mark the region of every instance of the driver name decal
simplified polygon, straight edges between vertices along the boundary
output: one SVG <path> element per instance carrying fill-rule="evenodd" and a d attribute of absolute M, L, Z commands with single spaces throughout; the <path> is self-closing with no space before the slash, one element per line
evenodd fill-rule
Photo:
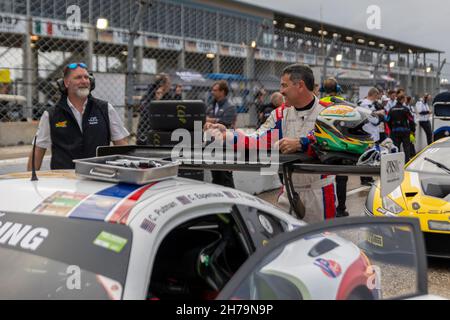
<path fill-rule="evenodd" d="M 36 228 L 30 225 L 22 225 L 21 223 L 5 222 L 0 222 L 0 244 L 2 244 L 14 247 L 18 246 L 23 249 L 28 250 L 35 251 L 42 243 L 48 236 L 49 232 L 47 228 Z"/>

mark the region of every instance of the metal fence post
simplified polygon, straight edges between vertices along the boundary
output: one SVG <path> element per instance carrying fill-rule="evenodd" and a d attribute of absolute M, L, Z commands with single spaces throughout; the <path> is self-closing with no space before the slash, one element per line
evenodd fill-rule
<path fill-rule="evenodd" d="M 134 76 L 135 74 L 133 65 L 134 55 L 134 42 L 138 32 L 139 27 L 141 22 L 142 14 L 145 9 L 150 2 L 147 0 L 138 0 L 138 11 L 135 18 L 131 29 L 130 29 L 128 41 L 127 69 L 126 76 L 127 74 L 126 83 L 126 93 L 127 101 L 126 105 L 127 111 L 127 128 L 131 133 L 133 122 L 133 108 L 134 102 L 133 98 L 134 88 Z"/>
<path fill-rule="evenodd" d="M 326 50 L 325 53 L 323 69 L 321 84 L 322 83 L 327 79 L 327 63 L 336 44 L 336 38 L 333 37 L 329 50 Z M 325 50 L 325 47 L 323 47 L 323 50 Z"/>
<path fill-rule="evenodd" d="M 437 71 L 436 78 L 436 93 L 434 94 L 438 94 L 440 91 L 440 78 L 442 70 L 446 63 L 446 58 L 441 62 L 440 63 L 441 56 L 439 53 L 439 67 Z"/>
<path fill-rule="evenodd" d="M 86 45 L 86 52 L 85 50 L 86 55 L 85 59 L 89 70 L 92 70 L 93 66 L 94 45 L 95 37 L 95 28 L 92 26 L 90 26 L 89 31 L 89 36 L 88 41 Z"/>
<path fill-rule="evenodd" d="M 181 51 L 179 57 L 179 62 L 178 64 L 180 69 L 183 70 L 185 69 L 185 61 L 186 57 L 185 46 L 185 9 L 184 5 L 181 5 L 181 30 L 182 42 L 182 46 Z"/>
<path fill-rule="evenodd" d="M 378 71 L 379 66 L 383 63 L 382 62 L 383 56 L 386 50 L 386 47 L 383 47 L 378 53 L 378 55 L 376 63 L 374 67 L 373 78 L 373 86 L 375 87 L 377 83 Z"/>
<path fill-rule="evenodd" d="M 413 96 L 412 79 L 412 69 L 410 65 L 410 55 L 408 52 L 407 58 L 408 76 L 407 85 L 408 91 L 408 95 Z"/>
<path fill-rule="evenodd" d="M 24 57 L 23 64 L 25 73 L 24 78 L 25 78 L 26 106 L 24 116 L 28 119 L 32 117 L 33 99 L 33 70 L 31 41 L 32 23 L 31 13 L 30 0 L 27 0 L 26 4 L 27 18 L 27 31 L 24 37 L 24 45 L 23 43 Z"/>
<path fill-rule="evenodd" d="M 417 72 L 419 64 L 419 54 L 417 53 L 415 58 L 414 67 L 413 65 L 415 72 L 416 70 L 416 75 L 414 77 L 414 84 L 413 82 L 414 88 L 414 93 L 417 97 L 419 95 L 418 93 L 419 89 L 419 85 L 418 80 L 419 82 L 419 77 Z"/>
<path fill-rule="evenodd" d="M 88 5 L 88 21 L 90 26 L 89 33 L 88 41 L 86 47 L 86 55 L 85 59 L 89 70 L 92 70 L 93 68 L 94 45 L 94 43 L 95 39 L 96 41 L 96 27 L 94 23 L 93 24 L 92 8 L 92 4 L 93 6 L 92 0 L 89 0 Z"/>

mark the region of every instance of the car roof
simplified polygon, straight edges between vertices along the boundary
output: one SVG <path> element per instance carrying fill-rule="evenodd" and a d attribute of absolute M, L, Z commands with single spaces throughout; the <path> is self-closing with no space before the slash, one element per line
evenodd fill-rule
<path fill-rule="evenodd" d="M 140 214 L 143 205 L 145 217 L 157 213 L 169 205 L 174 206 L 168 211 L 171 217 L 194 207 L 211 205 L 213 203 L 219 203 L 230 207 L 234 204 L 251 205 L 265 211 L 278 211 L 284 216 L 288 216 L 275 206 L 247 193 L 218 185 L 177 177 L 142 185 L 118 184 L 87 179 L 76 176 L 73 170 L 56 170 L 38 173 L 38 181 L 30 181 L 31 173 L 20 173 L 0 176 L 0 211 L 51 215 L 63 217 L 76 218 L 124 224 L 134 227 L 130 222 Z M 272 210 L 267 209 L 272 206 Z"/>
<path fill-rule="evenodd" d="M 80 218 L 92 220 L 101 220 L 126 224 L 126 220 L 120 221 L 118 214 L 122 215 L 128 213 L 141 201 L 183 186 L 190 188 L 202 184 L 198 181 L 181 178 L 173 178 L 143 185 L 135 185 L 120 183 L 114 183 L 98 181 L 77 177 L 73 171 L 63 170 L 38 172 L 38 181 L 30 181 L 31 172 L 5 175 L 0 177 L 0 210 L 4 211 L 37 214 L 55 215 L 63 217 Z"/>

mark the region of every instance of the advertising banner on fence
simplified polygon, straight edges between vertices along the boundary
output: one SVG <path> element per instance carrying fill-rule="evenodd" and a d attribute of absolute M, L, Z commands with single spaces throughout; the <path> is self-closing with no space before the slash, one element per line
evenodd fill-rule
<path fill-rule="evenodd" d="M 86 24 L 82 24 L 82 23 L 75 27 L 73 26 L 69 26 L 67 22 L 58 20 L 38 18 L 32 18 L 32 33 L 41 36 L 52 37 L 70 39 L 82 40 L 86 41 L 89 37 L 89 26 Z"/>
<path fill-rule="evenodd" d="M 0 32 L 11 33 L 15 33 L 22 34 L 26 33 L 27 29 L 26 28 L 26 17 L 24 16 L 17 15 L 6 13 L 0 13 Z"/>

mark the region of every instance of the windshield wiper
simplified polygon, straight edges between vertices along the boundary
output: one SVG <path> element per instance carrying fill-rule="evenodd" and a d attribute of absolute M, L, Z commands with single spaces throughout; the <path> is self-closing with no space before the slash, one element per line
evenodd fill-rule
<path fill-rule="evenodd" d="M 442 169 L 448 173 L 449 175 L 450 173 L 450 168 L 449 168 L 443 164 L 439 162 L 433 160 L 426 157 L 423 159 L 431 163 L 432 163 L 438 167 L 438 168 Z"/>

